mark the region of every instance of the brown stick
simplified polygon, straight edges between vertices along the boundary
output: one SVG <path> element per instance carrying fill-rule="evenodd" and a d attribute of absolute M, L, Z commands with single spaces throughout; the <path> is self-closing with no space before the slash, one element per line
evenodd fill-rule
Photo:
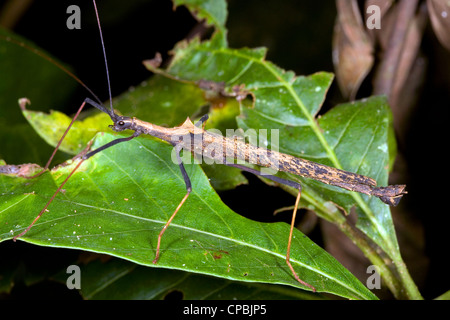
<path fill-rule="evenodd" d="M 180 127 L 166 128 L 134 118 L 126 117 L 119 117 L 112 128 L 116 131 L 122 131 L 126 129 L 130 129 L 141 134 L 147 134 L 161 139 L 177 146 L 179 150 L 183 149 L 213 160 L 217 163 L 226 164 L 227 158 L 245 161 L 252 164 L 277 170 L 312 179 L 348 190 L 375 196 L 385 203 L 393 206 L 397 205 L 403 195 L 407 193 L 404 185 L 392 185 L 384 187 L 376 187 L 376 181 L 370 177 L 346 171 L 282 153 L 251 145 L 242 141 L 238 141 L 207 131 L 195 126 L 188 118 Z M 218 150 L 214 154 L 205 150 Z"/>

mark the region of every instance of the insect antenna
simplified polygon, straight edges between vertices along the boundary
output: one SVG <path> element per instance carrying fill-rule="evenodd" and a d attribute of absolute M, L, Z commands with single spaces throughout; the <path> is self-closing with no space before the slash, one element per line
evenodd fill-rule
<path fill-rule="evenodd" d="M 112 103 L 112 96 L 110 87 L 109 74 L 106 59 L 105 51 L 101 29 L 100 33 L 105 61 L 109 92 L 110 108 L 109 110 L 102 105 L 102 101 L 100 99 L 85 83 L 66 67 L 61 63 L 57 61 L 42 51 L 27 44 L 22 41 L 12 38 L 12 37 L 0 35 L 0 39 L 1 39 L 23 48 L 35 54 L 49 62 L 61 70 L 78 83 L 92 96 L 94 100 L 86 98 L 75 114 L 66 130 L 58 142 L 52 154 L 45 165 L 42 171 L 28 178 L 32 179 L 41 175 L 48 169 L 56 153 L 75 121 L 78 117 L 83 109 L 86 103 L 109 115 L 114 122 L 117 118 L 117 115 L 113 112 Z M 28 99 L 24 98 L 19 100 L 21 109 L 25 111 L 26 104 L 30 103 Z M 93 0 L 98 23 L 100 28 L 100 23 L 95 2 Z"/>
<path fill-rule="evenodd" d="M 113 121 L 117 120 L 117 116 L 114 112 L 112 98 L 112 93 L 110 79 L 109 71 L 106 52 L 102 31 L 100 20 L 97 8 L 96 2 L 97 1 L 93 0 L 94 8 L 95 8 L 96 18 L 98 26 L 100 38 L 104 59 L 105 66 L 106 70 L 106 74 L 108 87 L 109 100 L 110 104 L 110 112 L 109 114 Z"/>
<path fill-rule="evenodd" d="M 33 176 L 33 178 L 45 172 L 64 138 L 85 105 L 89 104 L 103 112 L 107 113 L 114 122 L 118 121 L 119 116 L 114 113 L 112 102 L 112 96 L 105 48 L 101 28 L 100 21 L 95 0 L 93 0 L 94 7 L 97 19 L 98 26 L 100 33 L 100 37 L 102 45 L 107 76 L 108 88 L 110 104 L 110 109 L 105 108 L 95 94 L 75 76 L 71 72 L 66 72 L 70 75 L 90 91 L 99 103 L 87 98 L 83 102 L 69 126 L 58 143 L 44 170 Z M 38 215 L 26 229 L 19 234 L 13 237 L 14 241 L 26 234 L 47 210 L 48 206 L 52 203 L 54 199 L 62 189 L 62 188 L 81 165 L 84 161 L 98 153 L 118 143 L 128 141 L 136 137 L 141 133 L 135 132 L 133 135 L 125 138 L 118 138 L 88 153 L 82 157 L 80 161 L 69 174 L 58 188 Z M 67 69 L 56 63 L 54 64 L 59 67 L 64 71 Z M 44 57 L 48 60 L 52 58 Z M 23 109 L 24 106 L 20 105 Z"/>

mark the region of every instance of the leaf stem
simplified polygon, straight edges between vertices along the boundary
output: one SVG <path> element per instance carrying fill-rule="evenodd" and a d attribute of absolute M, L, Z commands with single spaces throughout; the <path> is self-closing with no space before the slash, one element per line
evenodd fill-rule
<path fill-rule="evenodd" d="M 415 283 L 411 277 L 406 266 L 406 265 L 400 256 L 399 259 L 394 260 L 394 262 L 402 283 L 402 287 L 404 288 L 406 297 L 409 299 L 414 300 L 423 300 L 423 298 L 420 293 Z"/>
<path fill-rule="evenodd" d="M 423 299 L 417 287 L 411 277 L 404 262 L 399 254 L 395 256 L 394 260 L 389 259 L 388 262 L 376 252 L 361 233 L 356 230 L 347 222 L 344 223 L 336 224 L 339 228 L 363 253 L 378 269 L 379 274 L 384 280 L 390 291 L 392 292 L 396 299 L 406 299 L 421 300 Z"/>

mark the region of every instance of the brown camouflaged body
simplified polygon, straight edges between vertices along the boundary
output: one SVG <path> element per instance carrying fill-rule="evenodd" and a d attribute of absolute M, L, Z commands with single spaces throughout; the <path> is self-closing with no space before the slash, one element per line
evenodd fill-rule
<path fill-rule="evenodd" d="M 281 171 L 316 180 L 328 184 L 340 187 L 348 190 L 376 196 L 389 205 L 397 205 L 400 199 L 405 193 L 405 185 L 392 185 L 385 187 L 376 187 L 377 183 L 372 178 L 328 166 L 311 161 L 248 144 L 239 139 L 227 138 L 217 134 L 206 131 L 194 125 L 188 118 L 181 126 L 172 128 L 165 128 L 133 118 L 130 129 L 140 133 L 152 135 L 190 152 L 199 155 L 205 159 L 210 159 L 217 163 L 223 164 L 240 160 L 246 163 L 268 168 L 277 171 Z"/>

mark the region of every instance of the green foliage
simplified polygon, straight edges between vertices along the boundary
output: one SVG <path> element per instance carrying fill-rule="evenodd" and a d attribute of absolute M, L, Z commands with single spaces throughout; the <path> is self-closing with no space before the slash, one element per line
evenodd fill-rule
<path fill-rule="evenodd" d="M 191 297 L 218 298 L 209 292 L 211 284 L 234 280 L 251 283 L 281 284 L 304 289 L 292 276 L 285 262 L 286 249 L 289 226 L 284 223 L 259 223 L 239 216 L 223 204 L 200 166 L 187 164 L 186 168 L 193 185 L 193 192 L 164 235 L 160 260 L 153 265 L 157 235 L 186 192 L 184 182 L 178 167 L 172 160 L 172 147 L 153 138 L 140 137 L 101 152 L 83 163 L 35 226 L 20 240 L 44 246 L 80 249 L 117 257 L 134 263 L 114 260 L 105 266 L 96 262 L 88 267 L 89 272 L 120 275 L 124 269 L 138 285 L 140 289 L 128 295 L 129 281 L 115 281 L 113 286 L 103 289 L 100 277 L 93 276 L 83 287 L 83 297 L 157 298 L 163 295 L 154 288 L 171 287 L 170 283 L 205 283 L 205 287 L 190 291 Z M 318 120 L 317 116 L 333 78 L 331 74 L 322 72 L 307 76 L 296 76 L 293 72 L 283 70 L 265 59 L 266 49 L 229 49 L 226 39 L 226 3 L 222 1 L 191 1 L 175 1 L 175 5 L 185 5 L 215 28 L 212 38 L 202 42 L 198 39 L 177 44 L 170 65 L 164 70 L 147 63 L 149 70 L 159 74 L 135 89 L 115 99 L 115 108 L 125 115 L 131 115 L 150 122 L 172 126 L 181 123 L 187 116 L 198 117 L 205 103 L 214 104 L 200 88 L 199 82 L 206 80 L 225 84 L 223 91 L 212 92 L 223 99 L 225 106 L 222 110 L 213 109 L 210 125 L 247 129 L 279 129 L 279 151 L 372 177 L 381 185 L 386 185 L 389 166 L 395 154 L 395 145 L 390 126 L 391 114 L 384 98 L 376 97 L 335 107 Z M 359 217 L 357 226 L 393 261 L 401 261 L 389 208 L 378 200 L 298 177 L 283 175 L 288 178 L 301 181 L 304 186 L 301 205 L 314 210 L 322 217 L 337 224 L 345 224 L 345 218 L 338 208 L 348 212 L 355 206 Z M 10 175 L 0 175 L 0 241 L 8 240 L 28 226 L 79 160 L 75 159 L 32 180 Z M 299 231 L 295 229 L 290 260 L 302 279 L 316 287 L 318 291 L 353 299 L 377 299 L 374 295 L 335 259 Z M 61 149 L 75 155 L 93 138 L 93 150 L 117 137 L 106 126 L 111 122 L 106 115 L 93 113 L 74 125 Z M 24 116 L 47 143 L 54 145 L 71 120 L 59 112 L 48 114 L 25 111 Z M 224 170 L 221 177 L 213 174 L 222 168 L 213 167 L 206 170 L 219 189 L 229 189 L 246 181 L 237 170 Z M 236 95 L 247 97 L 239 103 L 239 114 L 236 118 Z M 12 131 L 4 134 L 3 140 L 16 139 Z M 291 291 L 278 297 L 300 297 Z M 235 284 L 241 288 L 254 288 L 252 284 Z M 200 275 L 224 278 L 211 280 Z"/>
<path fill-rule="evenodd" d="M 65 186 L 65 191 L 55 199 L 48 211 L 22 239 L 39 245 L 74 248 L 108 254 L 153 267 L 157 235 L 185 193 L 185 187 L 178 166 L 171 161 L 171 146 L 154 140 L 142 138 L 108 149 L 83 164 Z M 292 276 L 284 262 L 286 239 L 289 229 L 287 224 L 270 224 L 258 223 L 239 216 L 226 207 L 208 183 L 208 179 L 197 165 L 187 165 L 187 171 L 192 182 L 193 190 L 192 194 L 163 237 L 162 254 L 157 266 L 219 276 L 234 280 L 279 283 L 301 287 Z M 4 241 L 26 226 L 36 213 L 35 208 L 43 207 L 54 191 L 55 187 L 63 181 L 75 164 L 53 171 L 31 181 L 5 176 L 0 177 L 5 191 L 2 197 L 1 237 Z M 305 280 L 317 287 L 319 291 L 325 291 L 351 298 L 374 298 L 371 293 L 331 256 L 300 233 L 296 231 L 291 260 Z M 98 147 L 113 139 L 112 135 L 106 133 L 98 135 L 92 148 Z"/>

